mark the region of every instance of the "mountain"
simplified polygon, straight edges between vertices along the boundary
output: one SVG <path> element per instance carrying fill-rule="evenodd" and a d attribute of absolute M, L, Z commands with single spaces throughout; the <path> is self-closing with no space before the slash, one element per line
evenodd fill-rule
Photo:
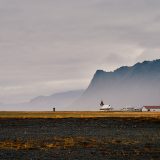
<path fill-rule="evenodd" d="M 35 108 L 39 108 L 41 110 L 52 110 L 53 106 L 54 108 L 55 106 L 56 110 L 66 110 L 69 105 L 70 105 L 82 95 L 83 91 L 84 90 L 73 90 L 75 91 L 70 91 L 58 93 L 48 96 L 40 96 L 33 99 L 28 103 L 28 106 L 33 106 Z"/>
<path fill-rule="evenodd" d="M 134 106 L 136 107 L 146 105 L 159 105 L 160 103 L 160 60 L 156 60 L 152 61 L 145 61 L 141 63 L 138 63 L 133 66 L 127 67 L 129 66 L 123 66 L 112 72 L 106 72 L 102 70 L 97 70 L 91 82 L 80 98 L 71 105 L 73 106 L 77 106 L 77 110 L 98 110 L 100 101 L 103 100 L 105 104 L 109 104 L 116 108 L 119 108 L 127 106 Z"/>
<path fill-rule="evenodd" d="M 0 106 L 0 110 L 3 111 L 52 111 L 53 107 L 55 107 L 57 111 L 63 111 L 68 110 L 67 107 L 69 106 L 77 99 L 82 95 L 83 91 L 84 90 L 75 90 L 73 91 L 63 92 L 54 94 L 49 96 L 40 96 L 33 99 L 29 102 L 24 103 L 12 104 L 1 104 Z"/>

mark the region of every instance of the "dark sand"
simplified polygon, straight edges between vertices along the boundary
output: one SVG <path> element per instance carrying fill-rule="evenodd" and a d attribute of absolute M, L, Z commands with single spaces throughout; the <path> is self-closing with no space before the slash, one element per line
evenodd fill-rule
<path fill-rule="evenodd" d="M 5 119 L 1 118 L 0 121 L 0 160 L 53 160 L 51 159 L 59 160 L 126 160 L 160 160 L 160 119 L 142 118 L 85 118 L 49 119 Z"/>

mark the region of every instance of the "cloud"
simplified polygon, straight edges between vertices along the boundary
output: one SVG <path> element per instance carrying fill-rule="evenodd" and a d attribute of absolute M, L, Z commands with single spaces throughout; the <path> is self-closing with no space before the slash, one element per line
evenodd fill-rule
<path fill-rule="evenodd" d="M 148 49 L 143 51 L 139 56 L 138 58 L 137 56 L 137 61 L 141 61 L 140 62 L 147 60 L 151 60 L 160 59 L 160 55 L 159 57 L 160 53 L 160 48 L 158 49 L 149 49 L 151 50 Z"/>
<path fill-rule="evenodd" d="M 72 80 L 74 84 L 77 84 L 77 89 L 87 87 L 90 80 L 97 69 L 112 70 L 122 65 L 131 65 L 142 59 L 155 59 L 160 57 L 159 47 L 160 37 L 160 0 L 136 0 L 132 1 L 124 0 L 80 0 L 82 1 L 74 0 L 44 0 L 12 0 L 0 0 L 0 69 L 0 92 L 6 91 L 0 97 L 0 101 L 13 101 L 19 97 L 17 101 L 24 101 L 29 100 L 31 96 L 35 97 L 38 94 L 51 94 L 57 91 L 66 90 L 70 88 L 76 89 L 76 85 L 72 88 L 72 83 L 67 81 Z M 44 87 L 47 82 L 53 82 L 53 87 Z M 9 90 L 5 89 L 9 86 Z M 60 84 L 63 80 L 63 85 Z M 11 92 L 15 94 L 10 95 Z"/>

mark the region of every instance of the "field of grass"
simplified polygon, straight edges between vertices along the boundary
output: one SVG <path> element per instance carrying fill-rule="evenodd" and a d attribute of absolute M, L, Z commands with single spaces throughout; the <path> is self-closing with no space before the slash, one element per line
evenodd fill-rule
<path fill-rule="evenodd" d="M 1 110 L 0 114 L 0 118 L 87 118 L 104 117 L 119 117 L 123 118 L 127 117 L 136 118 L 156 118 L 160 119 L 160 112 L 113 112 L 95 111 L 90 111 L 72 112 L 51 112 L 46 111 L 40 112 L 32 112 L 34 111 L 28 112 L 12 111 L 8 112 L 4 111 L 2 112 Z"/>

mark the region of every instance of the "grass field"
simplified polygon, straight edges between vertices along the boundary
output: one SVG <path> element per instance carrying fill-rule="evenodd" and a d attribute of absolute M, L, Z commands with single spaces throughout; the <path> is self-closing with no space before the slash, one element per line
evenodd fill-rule
<path fill-rule="evenodd" d="M 87 118 L 104 117 L 117 117 L 123 118 L 127 117 L 134 118 L 153 118 L 160 119 L 160 112 L 112 112 L 94 111 L 90 111 L 72 112 L 51 112 L 46 111 L 40 112 L 22 112 L 12 111 L 8 112 L 4 111 L 2 112 L 1 110 L 0 114 L 0 118 Z"/>

